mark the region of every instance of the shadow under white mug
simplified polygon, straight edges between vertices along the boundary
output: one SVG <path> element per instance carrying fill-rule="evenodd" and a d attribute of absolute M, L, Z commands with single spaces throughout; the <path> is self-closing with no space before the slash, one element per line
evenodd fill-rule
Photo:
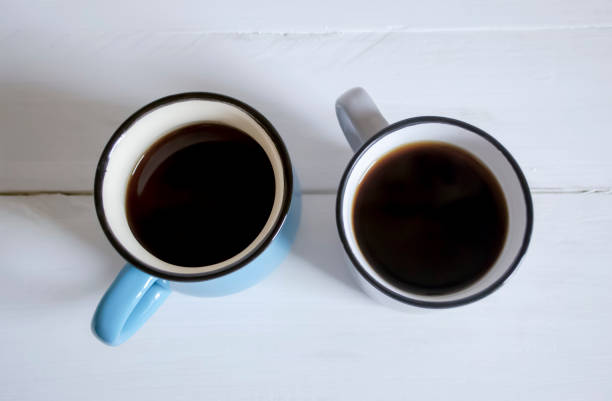
<path fill-rule="evenodd" d="M 351 269 L 364 291 L 374 298 L 386 304 L 403 307 L 407 305 L 430 308 L 442 308 L 463 305 L 485 297 L 501 286 L 517 267 L 528 248 L 533 225 L 533 206 L 528 184 L 518 164 L 507 150 L 494 138 L 480 129 L 462 121 L 443 117 L 427 116 L 406 119 L 389 125 L 366 91 L 361 88 L 353 88 L 342 95 L 336 102 L 336 112 L 341 127 L 350 145 L 355 153 L 344 172 L 339 187 L 336 206 L 337 227 Z M 508 231 L 500 254 L 495 262 L 484 275 L 474 282 L 455 291 L 441 294 L 427 294 L 412 292 L 400 287 L 386 279 L 367 260 L 360 248 L 354 231 L 352 214 L 354 199 L 360 183 L 368 171 L 378 160 L 399 147 L 409 144 L 424 141 L 436 141 L 454 145 L 473 155 L 489 168 L 500 184 L 508 209 Z"/>

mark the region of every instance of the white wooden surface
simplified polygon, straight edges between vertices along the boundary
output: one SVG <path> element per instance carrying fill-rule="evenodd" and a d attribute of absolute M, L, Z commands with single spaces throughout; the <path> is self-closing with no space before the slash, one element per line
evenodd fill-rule
<path fill-rule="evenodd" d="M 29 2 L 6 2 L 3 14 L 3 24 L 7 30 L 60 31 L 66 32 L 87 30 L 98 31 L 176 31 L 239 32 L 243 31 L 264 32 L 297 32 L 375 30 L 383 28 L 422 29 L 454 28 L 469 29 L 487 27 L 494 29 L 511 27 L 606 26 L 612 22 L 612 11 L 607 0 L 583 0 L 579 6 L 568 0 L 540 0 L 527 3 L 519 0 L 509 1 L 463 0 L 433 0 L 428 2 L 381 0 L 375 2 L 360 0 L 301 0 L 289 2 L 281 2 L 273 0 L 261 0 L 254 4 L 237 0 L 230 1 L 216 0 L 204 2 L 196 0 L 177 0 L 170 5 L 160 0 L 135 0 L 128 2 L 117 0 L 83 3 L 70 0 L 36 0 Z"/>
<path fill-rule="evenodd" d="M 269 279 L 245 292 L 228 297 L 202 300 L 174 293 L 139 333 L 118 348 L 101 345 L 89 332 L 89 320 L 98 300 L 122 263 L 98 228 L 90 197 L 41 196 L 0 198 L 1 264 L 4 284 L 0 296 L 0 346 L 2 350 L 0 397 L 3 401 L 54 399 L 68 400 L 197 399 L 222 400 L 400 400 L 412 399 L 579 400 L 608 400 L 612 397 L 611 296 L 612 196 L 603 194 L 535 195 L 536 223 L 532 249 L 514 277 L 493 295 L 480 302 L 456 309 L 409 314 L 391 310 L 370 300 L 355 286 L 345 266 L 333 218 L 334 195 L 305 195 L 303 221 L 292 255 Z"/>
<path fill-rule="evenodd" d="M 611 347 L 612 173 L 610 115 L 612 104 L 612 2 L 608 0 L 546 0 L 322 1 L 117 1 L 38 0 L 26 2 L 4 0 L 0 17 L 0 193 L 90 191 L 96 159 L 109 135 L 133 110 L 162 95 L 189 90 L 217 91 L 240 98 L 266 114 L 285 139 L 305 191 L 303 219 L 293 253 L 269 279 L 246 292 L 224 298 L 202 300 L 174 294 L 135 338 L 118 348 L 103 347 L 89 332 L 89 320 L 98 300 L 123 263 L 98 228 L 90 196 L 0 196 L 0 400 L 60 400 L 207 399 L 216 400 L 473 399 L 612 400 L 612 354 Z M 452 310 L 405 314 L 379 306 L 357 290 L 344 265 L 333 217 L 334 190 L 350 154 L 334 118 L 333 101 L 342 91 L 354 85 L 366 86 L 390 121 L 418 115 L 435 114 L 459 118 L 485 129 L 507 146 L 523 167 L 534 193 L 536 224 L 530 252 L 514 277 L 495 294 L 476 304 Z"/>
<path fill-rule="evenodd" d="M 144 1 L 134 3 L 134 10 L 143 9 L 131 26 L 127 21 L 135 12 L 103 3 L 93 7 L 65 2 L 41 2 L 37 13 L 31 2 L 11 2 L 0 26 L 0 130 L 0 191 L 56 190 L 90 190 L 95 163 L 104 143 L 121 122 L 142 105 L 167 94 L 193 90 L 215 91 L 238 97 L 263 112 L 285 137 L 305 189 L 333 190 L 350 155 L 335 121 L 333 102 L 342 91 L 359 84 L 370 90 L 390 122 L 417 115 L 442 115 L 462 119 L 489 131 L 513 152 L 534 188 L 602 188 L 612 183 L 610 108 L 612 101 L 612 3 L 606 1 L 515 1 L 512 7 L 503 3 L 472 0 L 440 2 L 428 9 L 420 3 L 394 2 L 394 7 L 350 6 L 353 2 L 342 2 L 330 11 L 325 3 L 304 3 L 292 11 L 269 15 L 269 8 L 241 14 L 244 21 L 227 18 L 226 32 L 219 26 L 231 5 L 190 6 L 167 16 Z M 339 20 L 325 32 L 322 21 L 308 17 L 304 10 Z M 366 26 L 370 14 L 387 14 L 391 28 L 374 19 Z M 394 27 L 403 14 L 421 16 L 407 19 L 405 25 Z M 456 18 L 434 18 L 442 9 Z M 249 10 L 259 3 L 246 2 L 241 6 Z M 356 16 L 344 14 L 335 8 L 351 10 Z M 521 11 L 526 19 L 509 17 Z M 535 25 L 533 12 L 542 14 Z M 302 30 L 294 33 L 290 21 Z"/>

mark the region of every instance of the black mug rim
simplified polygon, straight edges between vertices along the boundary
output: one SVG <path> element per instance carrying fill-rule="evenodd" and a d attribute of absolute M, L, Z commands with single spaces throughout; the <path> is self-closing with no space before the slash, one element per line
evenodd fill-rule
<path fill-rule="evenodd" d="M 174 281 L 192 282 L 213 279 L 232 273 L 249 263 L 262 253 L 277 236 L 288 214 L 293 192 L 293 172 L 290 158 L 286 147 L 280 136 L 272 124 L 260 113 L 248 104 L 228 96 L 210 92 L 185 92 L 162 97 L 140 108 L 124 121 L 117 129 L 111 137 L 103 150 L 97 165 L 94 183 L 94 200 L 97 217 L 104 233 L 112 245 L 127 262 L 153 276 Z M 187 273 L 181 274 L 161 271 L 141 261 L 131 254 L 114 235 L 106 218 L 102 197 L 102 189 L 107 166 L 109 162 L 112 148 L 136 121 L 154 110 L 166 105 L 187 100 L 211 100 L 236 106 L 246 113 L 264 129 L 278 150 L 284 172 L 283 179 L 285 188 L 279 215 L 273 226 L 256 248 L 243 258 L 229 265 L 218 271 L 192 274 Z"/>
<path fill-rule="evenodd" d="M 448 308 L 468 304 L 483 298 L 498 289 L 515 270 L 528 249 L 533 228 L 533 207 L 531 195 L 527 181 L 517 162 L 505 147 L 488 133 L 468 123 L 455 119 L 437 116 L 421 116 L 401 120 L 386 127 L 366 141 L 353 156 L 345 169 L 339 185 L 336 203 L 336 224 L 343 247 L 355 269 L 372 286 L 384 294 L 402 303 L 425 308 Z M 382 285 L 368 274 L 366 270 L 357 259 L 352 249 L 349 245 L 344 228 L 344 222 L 342 216 L 342 206 L 348 179 L 357 163 L 366 152 L 378 141 L 387 135 L 403 128 L 424 123 L 438 123 L 457 126 L 478 135 L 489 142 L 500 151 L 512 167 L 519 181 L 523 194 L 526 207 L 527 221 L 522 244 L 517 254 L 504 273 L 498 279 L 482 290 L 472 295 L 451 301 L 425 301 L 408 297 Z"/>

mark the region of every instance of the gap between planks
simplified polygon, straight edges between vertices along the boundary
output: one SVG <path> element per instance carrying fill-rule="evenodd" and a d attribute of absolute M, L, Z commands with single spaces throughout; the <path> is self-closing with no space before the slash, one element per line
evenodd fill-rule
<path fill-rule="evenodd" d="M 149 33 L 166 34 L 207 35 L 264 36 L 268 35 L 273 36 L 334 36 L 363 34 L 418 33 L 489 32 L 535 31 L 589 30 L 607 30 L 612 29 L 612 24 L 585 24 L 571 25 L 567 24 L 565 25 L 536 25 L 514 26 L 487 26 L 465 27 L 420 27 L 413 28 L 405 26 L 390 26 L 378 28 L 366 29 L 347 29 L 339 30 L 335 29 L 307 30 L 246 30 L 242 31 L 236 30 L 175 30 L 153 31 Z"/>
<path fill-rule="evenodd" d="M 531 193 L 535 194 L 612 194 L 612 187 L 579 188 L 531 188 Z M 0 191 L 0 196 L 8 197 L 29 196 L 53 195 L 76 196 L 93 196 L 93 191 L 64 191 L 58 190 L 54 191 L 48 190 L 43 191 Z M 336 195 L 336 189 L 314 189 L 312 190 L 303 190 L 302 195 Z"/>
<path fill-rule="evenodd" d="M 566 24 L 564 25 L 535 25 L 513 26 L 437 27 L 425 27 L 391 26 L 367 29 L 340 29 L 296 30 L 192 30 L 128 31 L 114 31 L 114 34 L 140 34 L 145 33 L 163 35 L 211 35 L 244 37 L 253 36 L 281 36 L 285 37 L 298 36 L 310 36 L 314 37 L 327 36 L 382 34 L 412 34 L 435 33 L 459 33 L 482 32 L 528 32 L 551 31 L 580 30 L 612 30 L 612 24 Z M 76 30 L 68 34 L 78 34 L 85 32 L 103 34 L 108 33 L 105 31 Z M 14 30 L 6 33 L 0 40 L 10 38 L 19 31 Z"/>

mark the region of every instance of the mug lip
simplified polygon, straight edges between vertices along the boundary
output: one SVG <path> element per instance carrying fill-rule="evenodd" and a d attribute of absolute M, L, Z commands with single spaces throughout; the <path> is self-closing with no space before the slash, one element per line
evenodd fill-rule
<path fill-rule="evenodd" d="M 173 281 L 190 282 L 203 281 L 220 277 L 234 272 L 252 261 L 262 253 L 277 236 L 287 217 L 290 207 L 293 191 L 293 171 L 289 154 L 285 145 L 274 126 L 260 113 L 252 107 L 245 103 L 229 96 L 211 92 L 185 92 L 166 96 L 153 101 L 142 107 L 132 114 L 118 127 L 105 146 L 98 162 L 94 182 L 94 201 L 97 217 L 104 232 L 111 244 L 127 262 L 153 276 Z M 114 235 L 106 218 L 102 196 L 102 189 L 107 166 L 114 146 L 136 121 L 158 108 L 175 103 L 189 100 L 206 100 L 229 104 L 237 107 L 246 113 L 263 128 L 274 144 L 279 154 L 283 170 L 283 182 L 285 189 L 278 218 L 263 240 L 248 255 L 218 271 L 193 274 L 174 274 L 160 271 L 133 256 Z"/>
<path fill-rule="evenodd" d="M 420 307 L 440 309 L 460 306 L 474 302 L 487 296 L 499 288 L 516 269 L 527 250 L 529 245 L 533 227 L 533 207 L 531 195 L 527 181 L 517 162 L 506 148 L 488 133 L 472 125 L 457 119 L 437 116 L 420 116 L 401 120 L 386 127 L 367 140 L 352 157 L 344 172 L 340 181 L 336 203 L 336 224 L 343 247 L 354 267 L 367 282 L 384 294 L 400 302 Z M 521 246 L 517 254 L 501 277 L 482 290 L 474 294 L 457 300 L 440 302 L 419 300 L 405 296 L 382 284 L 370 276 L 358 260 L 349 244 L 343 228 L 342 206 L 344 199 L 347 181 L 357 163 L 366 152 L 379 140 L 391 133 L 407 127 L 424 123 L 437 123 L 458 126 L 484 138 L 499 150 L 511 165 L 519 181 L 523 194 L 526 206 L 527 222 Z"/>

